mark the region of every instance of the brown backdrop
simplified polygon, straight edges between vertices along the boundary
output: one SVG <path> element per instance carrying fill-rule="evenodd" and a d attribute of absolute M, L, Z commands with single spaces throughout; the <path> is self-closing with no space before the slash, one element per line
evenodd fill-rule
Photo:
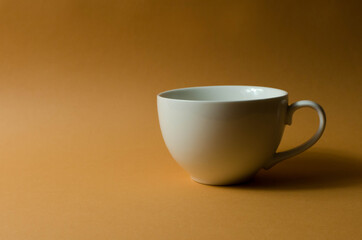
<path fill-rule="evenodd" d="M 82 0 L 62 1 L 5 1 L 0 3 L 0 239 L 242 239 L 361 239 L 362 161 L 361 119 L 362 89 L 362 4 L 358 1 L 121 1 Z M 158 124 L 156 108 L 156 94 L 165 90 L 182 87 L 219 84 L 260 85 L 286 89 L 289 93 L 291 102 L 304 99 L 314 100 L 323 106 L 327 114 L 327 126 L 324 136 L 312 149 L 267 171 L 261 171 L 254 181 L 246 185 L 231 187 L 209 187 L 194 183 L 172 159 L 163 143 Z M 296 112 L 292 127 L 288 127 L 280 149 L 290 148 L 309 138 L 317 128 L 317 117 L 313 111 L 307 109 Z"/>

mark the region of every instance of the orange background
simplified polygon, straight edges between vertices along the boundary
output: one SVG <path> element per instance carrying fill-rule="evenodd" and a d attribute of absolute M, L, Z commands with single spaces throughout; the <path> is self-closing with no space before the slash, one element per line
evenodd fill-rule
<path fill-rule="evenodd" d="M 362 4 L 358 1 L 160 1 L 87 1 L 83 0 L 55 1 L 0 1 L 0 239 L 53 239 L 324 239 L 362 239 L 362 142 L 361 138 L 362 70 Z M 230 187 L 211 187 L 194 183 L 170 156 L 163 142 L 157 120 L 156 93 L 170 89 L 192 86 L 220 84 L 257 85 L 280 88 L 289 92 L 290 102 L 305 99 L 314 100 L 323 106 L 327 114 L 327 127 L 324 135 L 312 149 L 267 171 L 262 170 L 249 184 Z M 287 127 L 280 149 L 285 150 L 303 142 L 317 130 L 317 116 L 312 110 L 302 109 L 295 114 L 292 127 Z"/>

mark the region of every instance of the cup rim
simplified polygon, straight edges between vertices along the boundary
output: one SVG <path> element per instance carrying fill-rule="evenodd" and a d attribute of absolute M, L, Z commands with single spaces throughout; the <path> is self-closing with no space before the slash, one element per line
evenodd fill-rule
<path fill-rule="evenodd" d="M 198 86 L 192 87 L 180 88 L 164 91 L 158 94 L 157 98 L 180 102 L 209 103 L 218 103 L 239 102 L 245 102 L 264 101 L 269 100 L 282 99 L 286 97 L 288 97 L 288 93 L 284 90 L 276 88 L 270 87 L 261 86 L 249 85 L 211 85 L 209 86 Z M 259 88 L 272 90 L 279 91 L 282 93 L 280 96 L 271 97 L 267 97 L 255 99 L 248 99 L 228 100 L 206 100 L 184 99 L 179 99 L 170 97 L 162 96 L 163 95 L 174 92 L 186 90 L 191 89 L 215 88 L 220 88 L 223 87 L 242 87 Z"/>

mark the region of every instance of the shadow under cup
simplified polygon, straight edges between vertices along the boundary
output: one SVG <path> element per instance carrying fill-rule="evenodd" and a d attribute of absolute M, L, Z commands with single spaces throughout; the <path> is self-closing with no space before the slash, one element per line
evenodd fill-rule
<path fill-rule="evenodd" d="M 283 134 L 288 106 L 288 95 L 285 91 L 273 88 L 250 86 L 212 86 L 210 87 L 198 87 L 173 90 L 161 93 L 157 97 L 159 120 L 163 138 L 172 156 L 191 176 L 194 180 L 200 183 L 214 185 L 226 185 L 242 182 L 250 178 L 259 170 L 272 161 Z"/>

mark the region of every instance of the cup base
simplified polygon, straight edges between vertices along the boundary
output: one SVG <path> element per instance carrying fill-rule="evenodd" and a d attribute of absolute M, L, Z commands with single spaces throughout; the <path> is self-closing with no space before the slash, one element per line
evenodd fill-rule
<path fill-rule="evenodd" d="M 212 186 L 220 186 L 235 185 L 244 183 L 248 182 L 254 178 L 255 174 L 251 174 L 253 175 L 237 180 L 238 181 L 227 182 L 217 183 L 207 182 L 196 178 L 191 176 L 191 179 L 196 182 L 200 184 Z"/>

